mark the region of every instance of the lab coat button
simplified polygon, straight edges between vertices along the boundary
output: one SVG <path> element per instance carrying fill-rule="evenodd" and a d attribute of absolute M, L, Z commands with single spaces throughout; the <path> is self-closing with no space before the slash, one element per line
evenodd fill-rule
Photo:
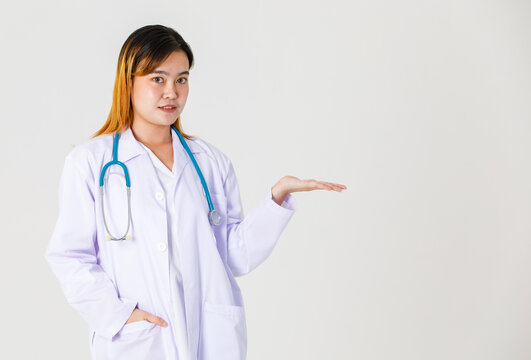
<path fill-rule="evenodd" d="M 162 252 L 166 251 L 167 247 L 167 246 L 164 242 L 160 242 L 158 245 L 159 252 L 160 251 Z"/>
<path fill-rule="evenodd" d="M 162 200 L 163 198 L 164 197 L 162 192 L 157 192 L 155 195 L 156 199 L 158 200 Z"/>

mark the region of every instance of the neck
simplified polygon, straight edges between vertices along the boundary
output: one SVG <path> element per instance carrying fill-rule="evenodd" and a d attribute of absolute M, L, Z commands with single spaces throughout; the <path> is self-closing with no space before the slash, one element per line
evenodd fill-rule
<path fill-rule="evenodd" d="M 155 125 L 142 121 L 133 121 L 131 128 L 134 136 L 137 140 L 145 145 L 158 146 L 172 143 L 171 129 L 169 125 Z"/>

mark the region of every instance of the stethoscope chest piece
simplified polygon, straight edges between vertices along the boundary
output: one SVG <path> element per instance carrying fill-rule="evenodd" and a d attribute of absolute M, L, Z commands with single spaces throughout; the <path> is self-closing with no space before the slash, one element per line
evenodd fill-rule
<path fill-rule="evenodd" d="M 221 222 L 221 215 L 214 209 L 210 211 L 209 210 L 208 217 L 211 225 L 219 225 Z"/>

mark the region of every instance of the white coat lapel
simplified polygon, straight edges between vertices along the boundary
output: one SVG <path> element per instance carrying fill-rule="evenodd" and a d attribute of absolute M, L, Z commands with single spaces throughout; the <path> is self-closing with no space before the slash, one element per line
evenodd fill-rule
<path fill-rule="evenodd" d="M 120 133 L 120 136 L 117 155 L 119 161 L 126 162 L 135 157 L 142 154 L 146 154 L 145 150 L 134 136 L 134 135 L 130 127 Z M 185 166 L 189 164 L 193 167 L 188 155 L 181 143 L 177 134 L 172 130 L 171 130 L 174 155 L 174 165 L 173 167 L 175 175 L 179 177 Z M 185 140 L 194 156 L 202 152 L 200 147 L 193 142 L 194 141 Z"/>

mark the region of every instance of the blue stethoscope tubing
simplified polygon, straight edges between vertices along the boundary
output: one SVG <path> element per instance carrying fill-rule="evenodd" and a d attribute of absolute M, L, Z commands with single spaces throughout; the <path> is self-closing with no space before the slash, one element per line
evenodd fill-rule
<path fill-rule="evenodd" d="M 125 164 L 117 159 L 118 143 L 120 134 L 115 132 L 113 144 L 113 159 L 105 164 L 101 172 L 99 181 L 101 201 L 101 209 L 105 227 L 108 234 L 106 240 L 126 240 L 131 238 L 128 235 L 131 222 L 130 188 L 130 179 L 128 170 Z M 127 190 L 128 212 L 128 219 L 127 228 L 123 236 L 119 237 L 112 236 L 109 230 L 106 220 L 103 201 L 104 195 L 104 177 L 106 170 L 112 165 L 118 165 L 122 168 L 125 178 Z M 200 179 L 207 201 L 209 208 L 208 218 L 211 225 L 219 225 L 221 222 L 221 217 L 218 212 L 214 209 L 208 188 L 201 171 L 188 145 L 183 137 L 174 125 L 170 125 L 178 136 L 180 141 L 190 158 Z"/>

